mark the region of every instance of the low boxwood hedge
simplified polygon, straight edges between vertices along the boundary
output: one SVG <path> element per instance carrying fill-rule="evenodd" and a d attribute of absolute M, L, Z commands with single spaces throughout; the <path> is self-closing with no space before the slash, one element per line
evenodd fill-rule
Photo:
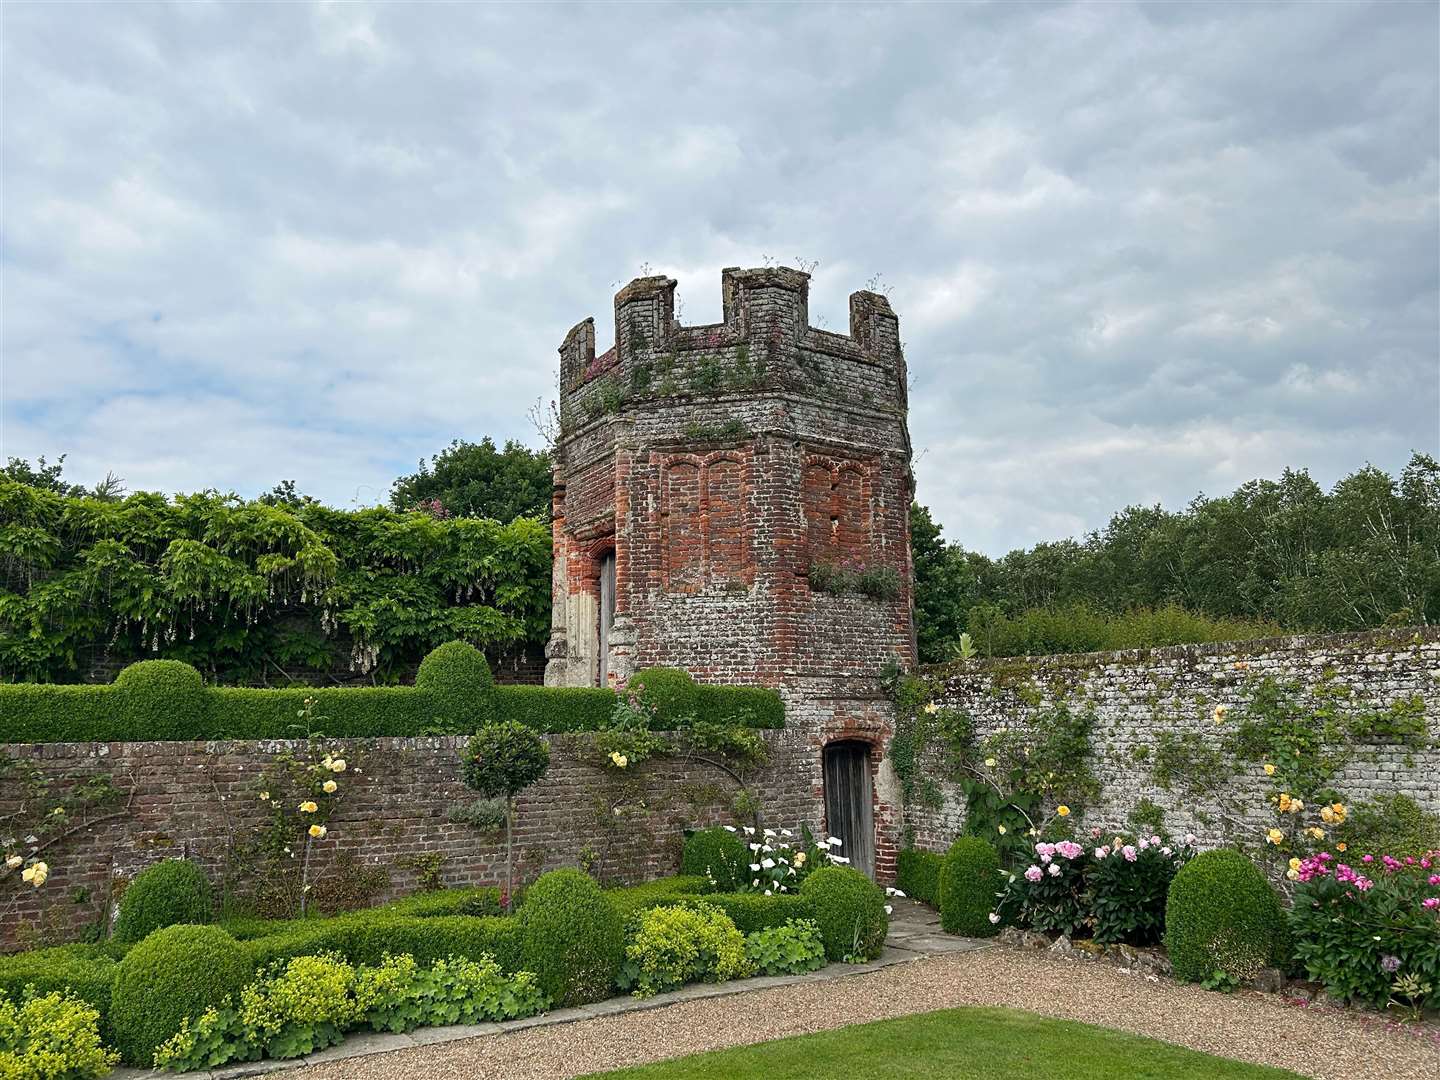
<path fill-rule="evenodd" d="M 940 875 L 945 857 L 939 853 L 913 849 L 906 849 L 899 852 L 897 863 L 897 876 L 896 887 L 909 897 L 938 908 Z"/>
<path fill-rule="evenodd" d="M 33 986 L 39 994 L 69 990 L 95 1008 L 102 1017 L 102 1034 L 107 1031 L 105 1023 L 110 1011 L 111 993 L 117 967 L 117 958 L 109 951 L 97 945 L 77 944 L 0 956 L 0 990 L 16 1001 L 22 1000 L 26 986 Z"/>
<path fill-rule="evenodd" d="M 315 714 L 325 718 L 324 731 L 330 739 L 468 733 L 481 720 L 513 720 L 547 733 L 591 731 L 607 727 L 617 697 L 612 689 L 493 685 L 483 653 L 454 641 L 434 651 L 425 664 L 442 655 L 444 662 L 425 667 L 426 679 L 412 687 L 315 688 L 265 689 L 202 686 L 198 672 L 178 661 L 143 661 L 126 668 L 111 686 L 0 684 L 0 739 L 14 743 L 141 741 L 186 741 L 304 737 L 296 716 L 307 697 L 315 699 Z M 768 688 L 695 685 L 686 716 L 657 718 L 657 726 L 684 722 L 687 717 L 764 728 L 784 727 L 784 706 L 779 694 Z"/>

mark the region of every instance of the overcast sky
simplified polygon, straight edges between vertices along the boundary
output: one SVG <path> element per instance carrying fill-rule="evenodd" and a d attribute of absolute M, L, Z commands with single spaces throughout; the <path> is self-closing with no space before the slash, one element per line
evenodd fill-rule
<path fill-rule="evenodd" d="M 1368 461 L 1392 471 L 1440 442 L 1440 244 L 1437 231 L 1440 34 L 1435 3 L 1259 5 L 585 6 L 25 4 L 9 0 L 3 21 L 3 454 L 68 456 L 67 477 L 89 483 L 113 469 L 132 489 L 265 491 L 285 477 L 337 506 L 382 502 L 393 478 L 456 437 L 538 440 L 524 413 L 553 391 L 557 348 L 567 328 L 591 313 L 606 348 L 612 289 L 648 266 L 677 278 L 686 323 L 718 320 L 720 267 L 815 259 L 811 321 L 845 330 L 847 295 L 878 274 L 898 313 L 913 380 L 911 421 L 920 492 L 954 540 L 990 553 L 1094 529 L 1126 503 L 1184 503 L 1296 465 L 1327 485 Z"/>

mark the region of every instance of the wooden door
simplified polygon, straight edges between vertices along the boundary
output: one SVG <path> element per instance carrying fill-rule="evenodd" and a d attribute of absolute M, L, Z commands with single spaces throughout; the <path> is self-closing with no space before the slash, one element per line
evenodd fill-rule
<path fill-rule="evenodd" d="M 616 569 L 616 553 L 612 550 L 601 556 L 599 567 L 599 577 L 598 644 L 597 685 L 603 687 L 608 685 L 608 654 L 615 609 Z"/>
<path fill-rule="evenodd" d="M 871 877 L 874 873 L 874 836 L 869 744 L 854 739 L 830 743 L 823 753 L 826 826 L 830 834 L 841 839 L 842 843 L 838 853 L 850 859 L 852 866 Z"/>

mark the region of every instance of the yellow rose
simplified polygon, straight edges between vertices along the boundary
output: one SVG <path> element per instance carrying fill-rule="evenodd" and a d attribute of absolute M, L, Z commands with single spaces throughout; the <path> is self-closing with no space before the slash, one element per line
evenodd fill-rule
<path fill-rule="evenodd" d="M 1289 810 L 1291 800 L 1288 793 L 1281 793 L 1278 798 L 1278 807 L 1280 811 L 1284 812 Z"/>
<path fill-rule="evenodd" d="M 12 870 L 22 865 L 24 860 L 22 856 L 18 855 L 11 855 L 6 862 L 7 869 Z"/>
<path fill-rule="evenodd" d="M 1290 869 L 1294 870 L 1298 870 L 1301 864 L 1301 860 L 1297 857 L 1291 857 L 1288 864 Z"/>
<path fill-rule="evenodd" d="M 997 762 L 994 757 L 987 757 L 985 760 L 985 765 L 990 768 L 996 767 Z"/>
<path fill-rule="evenodd" d="M 332 794 L 338 790 L 338 784 L 333 780 L 327 780 L 322 786 L 323 791 L 328 794 Z"/>
<path fill-rule="evenodd" d="M 1269 843 L 1277 845 L 1284 839 L 1283 833 L 1278 829 L 1272 828 L 1267 831 L 1266 838 Z"/>
<path fill-rule="evenodd" d="M 1005 835 L 1008 831 L 1004 825 L 997 825 L 997 830 L 1000 835 Z"/>
<path fill-rule="evenodd" d="M 937 704 L 933 702 L 929 702 L 924 707 L 923 711 L 928 715 L 935 715 L 939 710 Z"/>
<path fill-rule="evenodd" d="M 1266 763 L 1263 767 L 1266 775 L 1273 776 L 1276 771 L 1276 767 L 1270 763 Z"/>
<path fill-rule="evenodd" d="M 48 865 L 42 861 L 38 861 L 25 868 L 21 876 L 23 881 L 37 888 L 43 885 L 48 876 Z"/>
<path fill-rule="evenodd" d="M 314 801 L 306 800 L 299 805 L 299 810 L 304 813 L 314 813 L 318 811 L 318 806 Z"/>
<path fill-rule="evenodd" d="M 1215 706 L 1213 712 L 1213 719 L 1215 724 L 1219 724 L 1224 721 L 1229 710 L 1227 705 L 1221 704 Z"/>
<path fill-rule="evenodd" d="M 1306 830 L 1310 836 L 1316 839 L 1323 839 L 1325 835 L 1324 830 L 1318 827 L 1313 827 L 1313 826 Z"/>
<path fill-rule="evenodd" d="M 1292 814 L 1301 812 L 1303 810 L 1305 805 L 1303 801 L 1298 799 L 1291 800 L 1289 809 Z"/>
<path fill-rule="evenodd" d="M 345 771 L 347 766 L 345 760 L 343 759 L 336 759 L 328 766 L 330 770 L 336 773 L 341 773 Z"/>
<path fill-rule="evenodd" d="M 1335 846 L 1336 850 L 1340 852 L 1346 852 L 1348 845 L 1344 842 L 1338 842 Z"/>
<path fill-rule="evenodd" d="M 310 836 L 317 839 L 322 838 L 326 835 L 328 831 L 325 825 L 313 824 L 308 831 Z"/>
<path fill-rule="evenodd" d="M 1291 880 L 1298 880 L 1300 875 L 1298 869 L 1292 868 L 1286 871 L 1286 877 Z"/>
<path fill-rule="evenodd" d="M 1057 805 L 1056 811 L 1057 815 L 1064 817 L 1070 815 L 1070 809 L 1066 804 Z"/>
<path fill-rule="evenodd" d="M 807 856 L 805 852 L 801 851 L 796 853 L 794 857 L 794 863 L 796 867 L 803 866 L 806 860 Z"/>
<path fill-rule="evenodd" d="M 260 801 L 268 802 L 270 799 L 270 794 L 267 790 L 259 794 Z"/>
<path fill-rule="evenodd" d="M 1321 819 L 1327 823 L 1332 823 L 1335 818 L 1335 813 L 1329 806 L 1321 807 L 1320 813 Z"/>

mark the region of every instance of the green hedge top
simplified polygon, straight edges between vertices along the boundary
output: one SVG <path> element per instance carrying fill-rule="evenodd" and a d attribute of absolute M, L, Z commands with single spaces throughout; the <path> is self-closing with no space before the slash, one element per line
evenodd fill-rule
<path fill-rule="evenodd" d="M 0 743 L 245 740 L 306 736 L 299 714 L 306 698 L 314 698 L 314 726 L 328 738 L 394 737 L 470 733 L 486 721 L 513 720 L 546 733 L 594 731 L 607 726 L 617 695 L 606 688 L 556 688 L 532 686 L 495 686 L 482 653 L 470 646 L 454 641 L 434 651 L 444 662 L 423 669 L 434 676 L 413 687 L 257 689 L 201 686 L 198 672 L 176 661 L 143 661 L 124 670 L 113 685 L 0 684 Z M 656 727 L 678 727 L 691 718 L 762 728 L 784 727 L 784 705 L 777 693 L 767 688 L 696 685 L 682 716 L 660 711 Z"/>

